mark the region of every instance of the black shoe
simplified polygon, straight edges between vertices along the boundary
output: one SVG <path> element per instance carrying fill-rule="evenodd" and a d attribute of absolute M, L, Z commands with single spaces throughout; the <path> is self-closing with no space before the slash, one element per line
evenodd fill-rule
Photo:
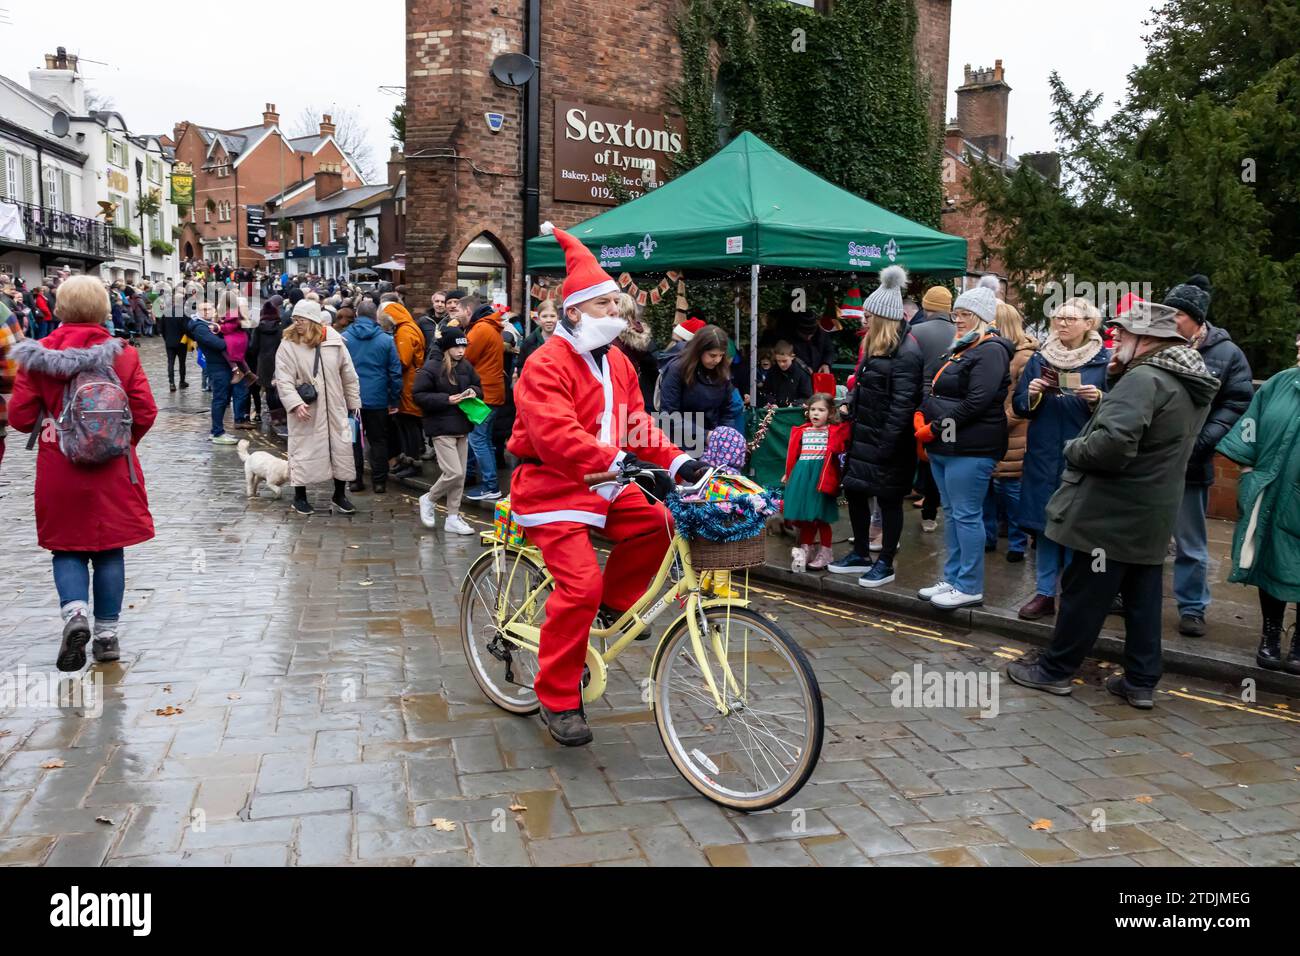
<path fill-rule="evenodd" d="M 120 660 L 119 642 L 117 636 L 109 638 L 94 638 L 92 645 L 92 654 L 95 661 L 100 663 L 113 662 Z"/>
<path fill-rule="evenodd" d="M 1152 709 L 1154 705 L 1153 699 L 1154 688 L 1147 688 L 1135 687 L 1127 683 L 1122 675 L 1112 675 L 1105 680 L 1105 687 L 1107 691 L 1126 700 L 1132 706 L 1139 709 Z"/>
<path fill-rule="evenodd" d="M 1122 595 L 1117 594 L 1114 598 L 1110 607 L 1107 613 L 1124 616 L 1125 612 L 1125 608 Z"/>
<path fill-rule="evenodd" d="M 181 380 L 179 387 L 181 389 L 185 389 L 189 387 L 187 381 Z"/>
<path fill-rule="evenodd" d="M 257 414 L 253 417 L 252 421 L 254 425 L 259 426 L 263 423 L 261 414 Z"/>
<path fill-rule="evenodd" d="M 997 544 L 996 540 L 992 542 L 986 542 L 984 549 L 986 553 L 995 552 L 997 549 Z"/>
<path fill-rule="evenodd" d="M 79 672 L 86 664 L 85 646 L 91 640 L 91 628 L 85 614 L 75 614 L 66 623 L 63 630 L 62 641 L 56 661 L 57 669 L 64 672 Z"/>
<path fill-rule="evenodd" d="M 552 737 L 561 745 L 573 747 L 589 744 L 593 739 L 593 735 L 581 709 L 552 712 L 544 705 L 540 705 L 541 717 Z"/>
<path fill-rule="evenodd" d="M 363 480 L 359 479 L 355 479 L 349 483 L 349 490 L 355 493 L 365 491 L 366 487 Z"/>
<path fill-rule="evenodd" d="M 1206 623 L 1203 616 L 1192 614 L 1180 615 L 1180 621 L 1178 627 L 1179 633 L 1185 636 L 1192 637 L 1203 637 L 1206 633 Z"/>
<path fill-rule="evenodd" d="M 403 478 L 410 477 L 421 474 L 421 469 L 415 465 L 404 464 L 389 473 L 396 478 Z"/>
<path fill-rule="evenodd" d="M 1017 684 L 1061 696 L 1072 694 L 1073 685 L 1070 678 L 1052 678 L 1035 659 L 1034 661 L 1013 661 L 1006 669 L 1007 676 Z"/>
<path fill-rule="evenodd" d="M 386 481 L 383 479 L 378 479 L 373 481 L 373 493 L 377 495 L 382 495 L 386 493 Z"/>
<path fill-rule="evenodd" d="M 1023 551 L 1015 550 L 1007 551 L 1006 558 L 1007 563 L 1022 563 L 1025 559 L 1025 555 Z"/>
<path fill-rule="evenodd" d="M 309 516 L 314 514 L 314 509 L 309 500 L 303 499 L 295 498 L 292 506 L 294 511 L 300 515 Z"/>
<path fill-rule="evenodd" d="M 175 384 L 171 383 L 169 386 L 169 391 L 172 392 L 176 392 L 177 388 Z"/>
<path fill-rule="evenodd" d="M 331 499 L 331 504 L 334 510 L 341 514 L 348 515 L 354 514 L 356 509 L 346 497 L 336 497 Z"/>
<path fill-rule="evenodd" d="M 1257 666 L 1274 671 L 1283 669 L 1283 663 L 1281 651 L 1281 643 L 1282 631 L 1280 622 L 1276 624 L 1265 623 L 1263 631 L 1261 641 L 1256 657 Z M 1295 640 L 1293 642 L 1291 652 L 1288 656 L 1288 660 L 1296 656 Z"/>

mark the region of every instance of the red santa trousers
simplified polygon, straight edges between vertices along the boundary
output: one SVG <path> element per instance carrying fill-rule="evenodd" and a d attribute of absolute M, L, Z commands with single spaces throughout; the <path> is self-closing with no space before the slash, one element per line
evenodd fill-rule
<path fill-rule="evenodd" d="M 554 591 L 548 599 L 540 639 L 540 669 L 534 684 L 540 702 L 552 711 L 574 710 L 580 706 L 581 682 L 591 626 L 601 603 L 621 612 L 632 606 L 645 592 L 671 543 L 671 517 L 662 503 L 652 503 L 635 487 L 625 490 L 610 505 L 603 534 L 615 542 L 602 577 L 588 524 L 561 520 L 524 529 L 529 541 L 540 548 L 545 564 L 555 579 Z"/>

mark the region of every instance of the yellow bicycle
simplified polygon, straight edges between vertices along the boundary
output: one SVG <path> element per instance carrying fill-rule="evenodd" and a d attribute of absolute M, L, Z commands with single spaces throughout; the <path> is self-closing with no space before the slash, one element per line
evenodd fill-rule
<path fill-rule="evenodd" d="M 599 699 L 607 691 L 611 664 L 667 610 L 674 616 L 655 646 L 640 699 L 652 708 L 657 729 L 674 766 L 696 790 L 717 803 L 746 812 L 776 807 L 799 790 L 813 773 L 821 751 L 824 721 L 820 689 L 804 652 L 782 628 L 739 598 L 705 598 L 691 560 L 691 542 L 675 534 L 651 586 L 636 604 L 613 623 L 597 619 L 591 631 L 582 696 L 585 706 Z M 533 687 L 546 600 L 555 584 L 536 547 L 504 543 L 488 532 L 481 537 L 489 549 L 470 566 L 461 589 L 460 626 L 464 650 L 474 678 L 491 701 L 512 714 L 532 715 L 540 708 Z M 622 484 L 654 474 L 650 469 L 640 469 L 603 476 Z"/>

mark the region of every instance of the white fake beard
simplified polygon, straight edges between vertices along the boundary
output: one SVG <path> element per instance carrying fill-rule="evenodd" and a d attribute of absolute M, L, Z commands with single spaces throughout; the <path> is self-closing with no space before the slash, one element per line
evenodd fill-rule
<path fill-rule="evenodd" d="M 593 316 L 583 313 L 580 324 L 569 332 L 576 350 L 580 352 L 590 352 L 610 344 L 627 328 L 627 322 L 619 316 Z"/>

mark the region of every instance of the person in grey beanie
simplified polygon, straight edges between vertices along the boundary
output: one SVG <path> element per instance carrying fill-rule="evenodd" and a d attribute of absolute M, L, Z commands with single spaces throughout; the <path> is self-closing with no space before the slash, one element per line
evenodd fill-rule
<path fill-rule="evenodd" d="M 871 588 L 881 587 L 895 580 L 894 559 L 902 532 L 904 497 L 911 487 L 916 465 L 916 447 L 911 424 L 921 399 L 921 381 L 924 358 L 920 347 L 908 330 L 901 293 L 908 279 L 902 267 L 892 266 L 881 271 L 879 287 L 863 303 L 865 335 L 849 398 L 846 419 L 851 426 L 842 482 L 854 530 L 854 550 L 827 565 L 832 574 L 858 573 L 860 586 Z M 873 497 L 880 509 L 882 533 L 879 557 L 873 562 L 869 551 Z"/>
<path fill-rule="evenodd" d="M 1013 346 L 990 328 L 996 317 L 998 301 L 993 289 L 982 285 L 962 293 L 953 305 L 957 337 L 913 420 L 916 438 L 923 447 L 941 496 L 947 557 L 942 581 L 918 591 L 918 597 L 942 609 L 953 609 L 983 602 L 985 538 L 983 504 L 994 469 L 1007 452 L 1009 434 L 1004 402 L 1010 386 L 1009 369 Z"/>
<path fill-rule="evenodd" d="M 1205 615 L 1212 598 L 1208 582 L 1208 545 L 1206 515 L 1209 489 L 1214 479 L 1213 457 L 1217 446 L 1247 409 L 1254 395 L 1251 366 L 1242 351 L 1232 340 L 1227 331 L 1208 322 L 1212 291 L 1209 279 L 1202 275 L 1196 275 L 1172 288 L 1163 303 L 1176 310 L 1177 330 L 1199 353 L 1210 373 L 1221 383 L 1197 438 L 1186 470 L 1184 490 L 1174 530 L 1176 553 L 1174 568 L 1174 594 L 1180 612 L 1179 633 L 1189 637 L 1200 637 L 1206 633 Z"/>

